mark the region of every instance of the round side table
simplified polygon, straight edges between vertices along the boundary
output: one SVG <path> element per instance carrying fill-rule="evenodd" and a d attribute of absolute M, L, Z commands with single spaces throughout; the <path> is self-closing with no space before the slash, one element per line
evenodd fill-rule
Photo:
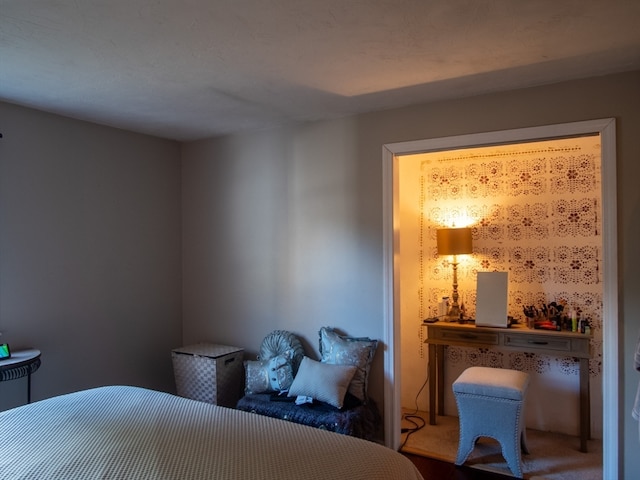
<path fill-rule="evenodd" d="M 31 374 L 38 370 L 41 364 L 40 351 L 36 349 L 24 349 L 11 352 L 11 357 L 0 361 L 0 381 L 7 381 L 17 379 L 26 376 L 28 377 L 27 388 L 27 403 L 31 403 Z"/>

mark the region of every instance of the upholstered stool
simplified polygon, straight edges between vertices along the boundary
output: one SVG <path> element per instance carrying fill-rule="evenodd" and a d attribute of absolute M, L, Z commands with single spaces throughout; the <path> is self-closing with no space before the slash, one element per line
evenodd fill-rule
<path fill-rule="evenodd" d="M 452 385 L 458 409 L 460 425 L 460 438 L 455 465 L 462 465 L 471 453 L 479 437 L 491 437 L 500 443 L 503 456 L 513 474 L 518 477 L 523 477 L 522 466 L 521 449 L 528 454 L 523 413 L 524 400 L 529 382 L 529 374 L 514 370 L 482 367 L 470 367 L 465 370 Z"/>

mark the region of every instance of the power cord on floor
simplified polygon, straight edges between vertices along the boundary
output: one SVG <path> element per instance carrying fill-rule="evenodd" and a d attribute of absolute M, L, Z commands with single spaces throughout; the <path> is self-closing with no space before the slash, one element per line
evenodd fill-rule
<path fill-rule="evenodd" d="M 416 413 L 419 411 L 418 398 L 429 380 L 429 366 L 427 363 L 427 377 L 417 393 L 415 399 L 415 410 L 412 412 L 406 413 L 402 415 L 402 419 L 413 425 L 412 427 L 401 428 L 401 434 L 406 434 L 406 436 L 399 448 L 400 452 L 406 444 L 410 436 L 424 427 L 426 424 L 425 420 Z"/>

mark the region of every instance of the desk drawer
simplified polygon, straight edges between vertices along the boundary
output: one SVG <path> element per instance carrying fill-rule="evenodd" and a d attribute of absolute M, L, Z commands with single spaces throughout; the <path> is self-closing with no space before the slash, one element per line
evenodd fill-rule
<path fill-rule="evenodd" d="M 479 332 L 469 329 L 469 330 L 438 328 L 436 332 L 435 338 L 449 342 L 452 344 L 460 344 L 471 345 L 475 344 L 490 345 L 499 345 L 499 334 L 491 332 Z"/>
<path fill-rule="evenodd" d="M 532 350 L 547 350 L 561 352 L 571 352 L 572 350 L 571 338 L 555 338 L 550 335 L 515 335 L 506 333 L 504 340 L 504 345 L 510 347 Z"/>

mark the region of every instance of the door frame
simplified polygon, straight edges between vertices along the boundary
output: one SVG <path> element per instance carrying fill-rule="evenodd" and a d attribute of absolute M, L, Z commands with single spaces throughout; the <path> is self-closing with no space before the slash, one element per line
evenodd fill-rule
<path fill-rule="evenodd" d="M 598 133 L 601 139 L 601 166 L 603 261 L 603 404 L 603 478 L 617 478 L 619 469 L 618 449 L 620 424 L 618 400 L 619 385 L 618 346 L 619 341 L 618 306 L 617 215 L 615 118 L 593 120 L 438 138 L 386 144 L 382 147 L 383 175 L 383 265 L 384 287 L 383 295 L 384 341 L 387 348 L 384 357 L 384 426 L 386 446 L 396 450 L 400 447 L 401 400 L 400 395 L 400 336 L 399 267 L 395 261 L 399 253 L 398 170 L 401 157 L 412 154 L 465 148 L 517 143 L 585 135 Z"/>

